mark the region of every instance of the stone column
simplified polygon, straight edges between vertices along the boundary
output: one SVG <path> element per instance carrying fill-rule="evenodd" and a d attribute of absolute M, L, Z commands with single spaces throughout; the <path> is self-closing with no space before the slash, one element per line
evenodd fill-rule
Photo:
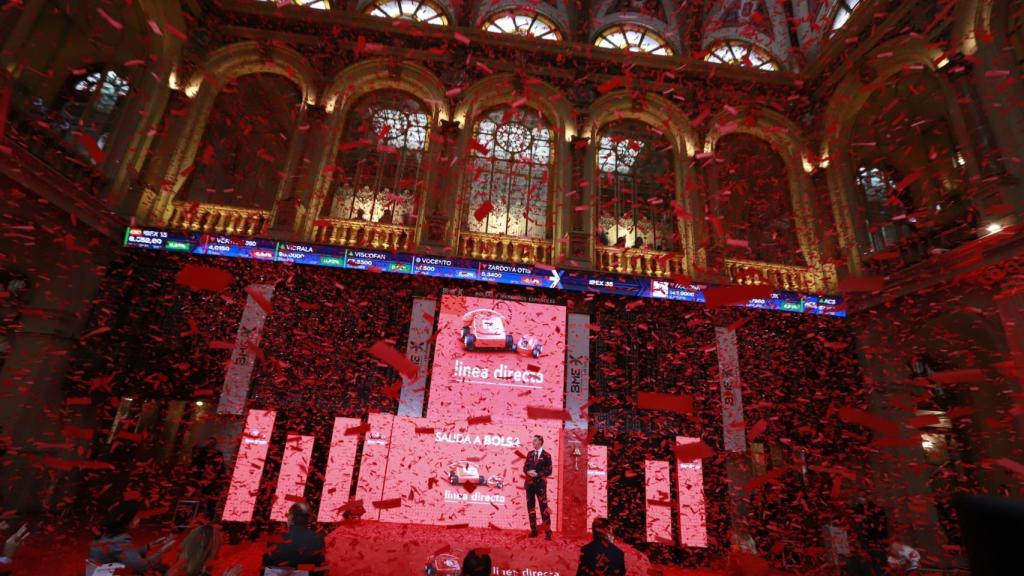
<path fill-rule="evenodd" d="M 63 416 L 66 375 L 105 267 L 113 252 L 111 245 L 105 241 L 87 248 L 95 237 L 91 233 L 73 231 L 68 243 L 55 244 L 40 237 L 40 242 L 31 246 L 0 244 L 0 250 L 16 261 L 40 263 L 41 270 L 27 276 L 28 303 L 20 312 L 22 324 L 13 336 L 10 353 L 0 372 L 0 421 L 9 440 L 8 452 L 1 466 L 3 509 L 29 513 L 39 512 L 56 479 L 62 474 L 61 460 L 75 460 L 84 458 L 75 452 L 77 442 L 72 434 L 65 435 Z M 61 222 L 66 216 L 44 211 L 21 216 L 39 221 Z"/>
<path fill-rule="evenodd" d="M 10 30 L 9 34 L 0 49 L 0 60 L 8 72 L 18 75 L 19 60 L 18 56 L 23 48 L 42 11 L 48 4 L 47 0 L 26 0 L 21 10 L 12 9 L 0 11 L 0 20 L 3 24 L 2 30 Z M 13 24 L 10 20 L 14 20 Z"/>
<path fill-rule="evenodd" d="M 570 265 L 575 268 L 594 268 L 594 239 L 593 226 L 597 207 L 593 205 L 593 189 L 587 160 L 590 150 L 590 138 L 578 136 L 573 137 L 571 143 L 571 190 L 567 204 L 568 220 L 567 228 L 569 245 L 566 254 Z"/>
<path fill-rule="evenodd" d="M 295 201 L 301 208 L 301 216 L 296 220 L 292 229 L 293 238 L 310 240 L 313 223 L 320 215 L 323 204 L 329 197 L 329 189 L 323 188 L 324 168 L 336 159 L 336 149 L 331 148 L 332 141 L 329 136 L 328 115 L 324 107 L 319 105 L 310 105 L 307 110 L 305 123 L 308 128 L 300 128 L 305 135 L 305 148 L 296 168 L 295 184 L 291 194 Z"/>
<path fill-rule="evenodd" d="M 309 156 L 311 152 L 310 145 L 316 140 L 311 134 L 313 122 L 321 126 L 326 115 L 325 110 L 319 106 L 306 104 L 300 112 L 291 139 L 288 155 L 282 171 L 285 175 L 278 189 L 272 223 L 269 233 L 272 238 L 283 240 L 293 240 L 297 238 L 298 229 L 304 222 L 309 205 L 297 187 L 295 181 L 302 178 L 301 170 L 312 162 Z"/>
<path fill-rule="evenodd" d="M 456 144 L 460 129 L 459 121 L 442 121 L 437 131 L 441 141 L 431 169 L 424 206 L 418 244 L 428 252 L 442 252 L 451 246 L 455 231 L 459 225 L 457 210 L 463 180 L 461 173 L 462 164 L 456 156 Z"/>

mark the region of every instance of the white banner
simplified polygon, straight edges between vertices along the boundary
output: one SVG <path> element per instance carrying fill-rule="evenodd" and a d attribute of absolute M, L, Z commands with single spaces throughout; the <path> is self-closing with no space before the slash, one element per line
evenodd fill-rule
<path fill-rule="evenodd" d="M 590 315 L 576 314 L 567 314 L 567 335 L 566 392 L 565 407 L 571 419 L 565 422 L 565 430 L 585 431 L 588 427 L 588 421 L 587 414 L 581 413 L 589 398 L 590 330 Z"/>
<path fill-rule="evenodd" d="M 222 390 L 217 409 L 218 414 L 242 415 L 249 390 L 255 360 L 251 352 L 258 349 L 267 314 L 261 305 L 249 295 L 243 312 L 230 362 L 227 369 Z M 249 288 L 269 302 L 273 298 L 274 285 L 253 285 Z"/>
<path fill-rule="evenodd" d="M 417 376 L 414 381 L 402 375 L 403 384 L 401 389 L 398 412 L 398 416 L 422 417 L 424 412 L 425 384 L 428 371 L 428 366 L 432 348 L 431 339 L 437 307 L 437 300 L 416 298 L 413 302 L 406 352 L 406 357 L 418 367 Z"/>
<path fill-rule="evenodd" d="M 716 334 L 720 379 L 724 444 L 725 451 L 734 452 L 742 452 L 746 450 L 745 441 L 745 428 L 742 399 L 740 373 L 737 348 L 737 339 L 735 330 L 725 327 L 717 327 Z"/>

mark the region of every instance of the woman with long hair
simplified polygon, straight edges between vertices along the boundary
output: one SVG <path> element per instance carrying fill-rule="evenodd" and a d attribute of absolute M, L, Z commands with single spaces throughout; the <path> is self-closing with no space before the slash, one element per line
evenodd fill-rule
<path fill-rule="evenodd" d="M 208 569 L 210 564 L 217 554 L 220 544 L 220 535 L 212 525 L 203 525 L 192 530 L 182 542 L 180 555 L 177 562 L 167 576 L 210 576 Z M 241 566 L 235 566 L 225 571 L 222 576 L 238 576 L 241 571 Z"/>

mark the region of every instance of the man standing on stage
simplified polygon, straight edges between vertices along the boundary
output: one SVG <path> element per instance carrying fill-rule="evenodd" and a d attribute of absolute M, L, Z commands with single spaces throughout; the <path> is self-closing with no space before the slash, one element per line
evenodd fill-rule
<path fill-rule="evenodd" d="M 552 458 L 542 447 L 544 442 L 540 435 L 535 435 L 533 439 L 533 449 L 527 456 L 524 467 L 524 471 L 527 476 L 526 483 L 527 508 L 528 508 L 531 531 L 531 537 L 536 537 L 538 534 L 535 513 L 535 498 L 540 504 L 542 521 L 545 527 L 545 536 L 549 541 L 552 535 L 546 488 L 546 478 L 552 474 Z"/>

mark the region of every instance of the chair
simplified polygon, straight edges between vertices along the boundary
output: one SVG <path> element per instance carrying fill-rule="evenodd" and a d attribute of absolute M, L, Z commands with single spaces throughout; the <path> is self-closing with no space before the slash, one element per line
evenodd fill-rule
<path fill-rule="evenodd" d="M 300 570 L 291 568 L 273 567 L 264 567 L 263 576 L 309 576 L 309 572 L 306 570 Z"/>
<path fill-rule="evenodd" d="M 86 565 L 85 576 L 116 576 L 118 570 L 124 568 L 125 564 L 117 563 L 98 564 L 91 560 L 87 560 Z"/>

